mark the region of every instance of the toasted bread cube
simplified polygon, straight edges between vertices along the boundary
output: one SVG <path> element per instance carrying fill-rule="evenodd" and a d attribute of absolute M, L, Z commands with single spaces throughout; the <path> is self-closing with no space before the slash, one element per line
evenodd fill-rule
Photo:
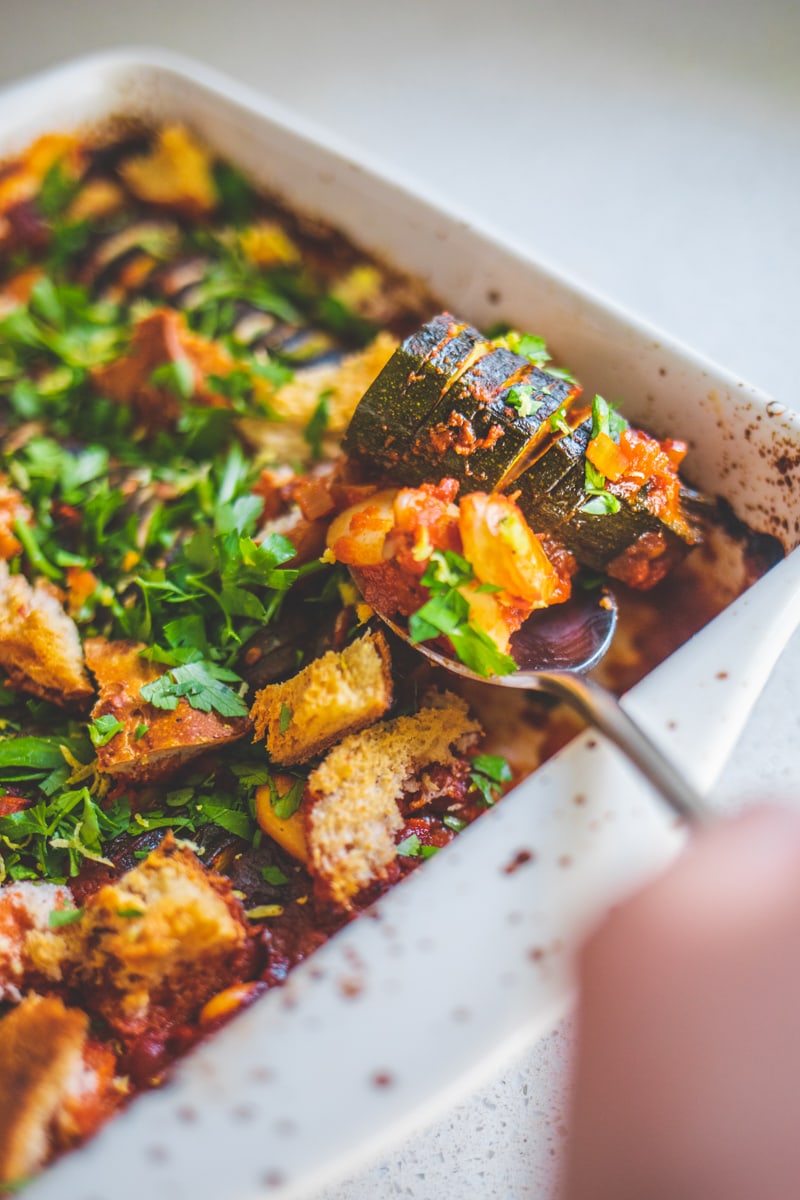
<path fill-rule="evenodd" d="M 247 942 L 247 922 L 227 880 L 205 868 L 190 849 L 181 846 L 170 836 L 140 864 L 116 881 L 100 888 L 88 901 L 81 920 L 58 931 L 68 945 L 73 981 L 81 990 L 88 1010 L 100 1013 L 121 1036 L 134 1036 L 147 1029 L 159 1010 L 168 1010 L 171 1023 L 192 1018 L 230 975 L 235 973 Z"/>
<path fill-rule="evenodd" d="M 33 984 L 42 979 L 57 980 L 61 977 L 60 961 L 62 948 L 59 943 L 53 943 L 49 927 L 50 913 L 56 910 L 74 907 L 68 887 L 47 883 L 19 882 L 0 887 L 0 1001 L 20 1002 L 24 992 Z"/>
<path fill-rule="evenodd" d="M 148 154 L 131 158 L 122 164 L 120 173 L 124 181 L 137 198 L 147 202 L 170 207 L 180 213 L 190 216 L 201 216 L 210 213 L 217 206 L 218 198 L 212 174 L 210 154 L 180 125 L 165 126 L 158 133 L 155 145 Z"/>
<path fill-rule="evenodd" d="M 99 685 L 99 698 L 91 713 L 92 720 L 112 714 L 123 727 L 103 745 L 96 748 L 99 771 L 139 783 L 165 778 L 194 758 L 212 748 L 227 744 L 245 736 L 251 728 L 248 718 L 223 718 L 213 712 L 206 713 L 191 707 L 182 697 L 174 710 L 160 709 L 144 700 L 140 694 L 140 687 L 158 678 L 166 668 L 142 658 L 143 644 L 124 640 L 111 642 L 96 637 L 85 643 L 86 660 Z"/>
<path fill-rule="evenodd" d="M 5 562 L 0 560 L 0 666 L 6 673 L 11 683 L 22 690 L 61 705 L 86 702 L 94 693 L 85 671 L 83 653 L 77 627 L 47 586 L 40 580 L 32 587 L 22 575 L 11 575 Z"/>
<path fill-rule="evenodd" d="M 40 1168 L 54 1153 L 72 1146 L 94 1132 L 121 1100 L 121 1092 L 114 1087 L 114 1058 L 111 1052 L 89 1039 L 89 1019 L 83 1011 L 66 1008 L 60 999 L 30 995 L 0 1022 L 0 1076 L 4 1084 L 0 1090 L 0 1186 L 22 1180 Z"/>
<path fill-rule="evenodd" d="M 389 360 L 397 347 L 397 342 L 389 333 L 381 332 L 365 349 L 353 352 L 337 363 L 317 365 L 298 372 L 290 381 L 284 384 L 270 400 L 270 405 L 279 416 L 294 424 L 306 425 L 313 414 L 323 393 L 328 396 L 328 431 L 340 434 L 346 429 L 361 397 Z"/>
<path fill-rule="evenodd" d="M 364 729 L 378 720 L 388 709 L 392 700 L 391 660 L 387 643 L 382 633 L 366 634 L 340 652 L 330 651 L 312 662 L 295 676 L 283 683 L 269 685 L 257 694 L 251 712 L 257 738 L 265 738 L 268 752 L 273 761 L 285 765 L 301 763 L 319 754 L 347 735 Z"/>
<path fill-rule="evenodd" d="M 476 742 L 481 732 L 480 724 L 469 716 L 466 703 L 452 694 L 433 697 L 415 714 L 388 721 L 346 738 L 330 752 L 308 778 L 308 803 L 304 808 L 310 869 L 334 901 L 343 908 L 351 908 L 358 893 L 370 885 L 386 879 L 396 856 L 396 837 L 404 825 L 398 804 L 404 790 L 424 779 L 424 772 L 435 765 L 452 765 L 458 756 Z"/>

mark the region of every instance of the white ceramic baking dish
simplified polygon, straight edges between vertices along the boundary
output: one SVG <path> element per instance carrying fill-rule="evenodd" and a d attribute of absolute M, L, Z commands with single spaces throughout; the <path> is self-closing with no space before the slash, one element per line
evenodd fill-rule
<path fill-rule="evenodd" d="M 515 1048 L 550 1026 L 570 997 L 570 955 L 581 930 L 623 889 L 674 853 L 682 837 L 635 773 L 608 746 L 585 734 L 379 904 L 373 915 L 347 928 L 294 972 L 287 986 L 271 993 L 185 1062 L 167 1087 L 138 1099 L 89 1146 L 56 1165 L 25 1193 L 37 1200 L 249 1200 L 269 1194 L 301 1196 L 416 1122 Z M 213 146 L 299 210 L 322 216 L 375 254 L 421 277 L 451 308 L 479 325 L 505 318 L 542 335 L 590 389 L 621 400 L 627 414 L 659 435 L 675 431 L 691 440 L 687 474 L 729 498 L 741 518 L 792 548 L 800 539 L 800 498 L 786 471 L 800 453 L 800 417 L 522 254 L 461 215 L 445 210 L 420 186 L 362 160 L 336 138 L 204 68 L 161 53 L 131 51 L 79 60 L 7 91 L 0 99 L 0 155 L 11 153 L 44 130 L 76 127 L 117 113 L 190 122 Z M 800 581 L 800 561 L 795 553 L 630 693 L 625 701 L 703 789 L 716 779 L 791 624 Z"/>

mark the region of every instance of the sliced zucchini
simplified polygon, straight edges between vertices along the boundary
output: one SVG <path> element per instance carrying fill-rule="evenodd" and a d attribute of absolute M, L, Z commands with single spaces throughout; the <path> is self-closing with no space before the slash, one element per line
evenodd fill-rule
<path fill-rule="evenodd" d="M 493 488 L 512 475 L 548 432 L 550 415 L 576 397 L 578 388 L 541 371 L 523 357 L 487 341 L 476 329 L 456 322 L 449 314 L 442 314 L 404 342 L 360 402 L 343 445 L 349 454 L 410 485 L 447 476 L 457 478 L 465 491 Z"/>
<path fill-rule="evenodd" d="M 413 448 L 413 456 L 425 462 L 428 472 L 433 469 L 460 480 L 464 491 L 495 489 L 514 477 L 551 432 L 550 417 L 560 408 L 568 408 L 578 393 L 575 386 L 549 376 L 506 349 L 496 349 L 469 368 L 446 393 L 432 415 L 417 432 Z"/>
<path fill-rule="evenodd" d="M 458 321 L 448 313 L 442 313 L 403 342 L 362 398 L 351 421 L 344 443 L 345 450 L 351 456 L 409 483 L 419 482 L 419 473 L 407 474 L 405 468 L 414 434 L 440 401 L 444 391 L 476 357 L 492 349 L 478 331 Z"/>

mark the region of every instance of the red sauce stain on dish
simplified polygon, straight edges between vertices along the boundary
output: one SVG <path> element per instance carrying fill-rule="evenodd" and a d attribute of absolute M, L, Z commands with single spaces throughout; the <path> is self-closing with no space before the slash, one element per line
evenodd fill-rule
<path fill-rule="evenodd" d="M 526 849 L 520 849 L 508 863 L 502 868 L 502 872 L 507 875 L 513 875 L 522 867 L 534 861 L 535 857 L 533 851 Z"/>

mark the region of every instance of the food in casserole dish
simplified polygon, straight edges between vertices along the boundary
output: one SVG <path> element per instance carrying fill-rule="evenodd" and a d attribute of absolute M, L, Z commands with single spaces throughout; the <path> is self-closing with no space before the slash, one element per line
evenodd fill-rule
<path fill-rule="evenodd" d="M 0 749 L 0 1066 L 8 1083 L 0 1104 L 0 1181 L 11 1185 L 89 1135 L 134 1092 L 159 1084 L 173 1059 L 267 989 L 390 885 L 446 844 L 574 731 L 572 718 L 537 700 L 525 701 L 532 746 L 499 755 L 491 707 L 477 690 L 457 690 L 379 628 L 370 611 L 390 600 L 421 636 L 444 637 L 488 674 L 505 665 L 509 632 L 536 606 L 558 602 L 596 570 L 620 580 L 630 616 L 612 672 L 626 686 L 713 612 L 716 602 L 680 564 L 660 592 L 665 574 L 708 527 L 713 507 L 685 487 L 676 472 L 682 449 L 632 429 L 599 397 L 585 405 L 569 373 L 552 370 L 537 338 L 505 329 L 483 334 L 447 313 L 406 278 L 373 262 L 321 224 L 283 211 L 180 126 L 42 138 L 0 173 L 2 469 L 0 484 L 0 662 L 4 679 Z M 668 629 L 660 614 L 684 588 L 693 596 L 681 626 Z M 361 596 L 350 581 L 348 565 L 368 581 Z"/>

